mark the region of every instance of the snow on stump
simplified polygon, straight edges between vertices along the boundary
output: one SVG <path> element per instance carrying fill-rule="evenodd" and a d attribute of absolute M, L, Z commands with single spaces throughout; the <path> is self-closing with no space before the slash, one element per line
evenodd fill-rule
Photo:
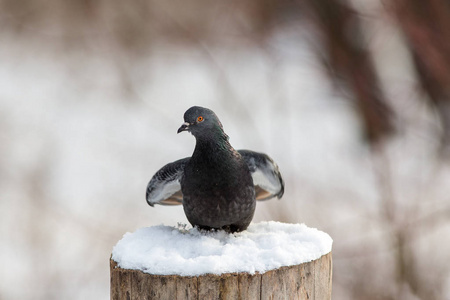
<path fill-rule="evenodd" d="M 127 233 L 114 247 L 110 261 L 111 281 L 111 299 L 246 299 L 331 299 L 332 263 L 331 249 L 332 241 L 329 235 L 316 229 L 309 228 L 303 224 L 289 224 L 274 222 L 265 222 L 251 225 L 246 231 L 229 235 L 223 231 L 213 232 L 201 232 L 194 228 L 189 230 L 162 225 L 140 229 L 133 233 Z"/>

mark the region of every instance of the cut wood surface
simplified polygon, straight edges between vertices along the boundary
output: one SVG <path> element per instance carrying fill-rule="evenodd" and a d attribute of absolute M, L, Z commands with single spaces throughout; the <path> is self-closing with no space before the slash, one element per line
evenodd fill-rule
<path fill-rule="evenodd" d="M 332 272 L 332 257 L 331 252 L 316 260 L 298 265 L 283 267 L 265 272 L 252 274 L 244 273 L 207 274 L 199 276 L 159 275 L 148 274 L 141 271 L 120 268 L 114 260 L 110 259 L 111 285 L 111 300 L 164 299 L 173 300 L 184 299 L 188 300 L 201 299 L 290 299 L 327 300 L 331 299 Z"/>

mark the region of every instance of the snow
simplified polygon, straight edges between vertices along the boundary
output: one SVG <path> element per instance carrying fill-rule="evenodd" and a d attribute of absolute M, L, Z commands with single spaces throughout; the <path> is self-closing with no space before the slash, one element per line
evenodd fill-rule
<path fill-rule="evenodd" d="M 117 262 L 119 267 L 126 269 L 136 269 L 150 274 L 169 275 L 195 276 L 208 273 L 215 274 L 242 272 L 254 273 L 258 272 L 262 273 L 282 266 L 295 265 L 315 260 L 330 252 L 332 247 L 332 239 L 328 234 L 302 224 L 290 224 L 271 221 L 250 224 L 247 230 L 239 233 L 230 234 L 223 231 L 210 232 L 200 231 L 195 228 L 186 229 L 182 226 L 175 227 L 163 225 L 141 228 L 133 233 L 126 233 L 113 249 L 112 259 Z"/>

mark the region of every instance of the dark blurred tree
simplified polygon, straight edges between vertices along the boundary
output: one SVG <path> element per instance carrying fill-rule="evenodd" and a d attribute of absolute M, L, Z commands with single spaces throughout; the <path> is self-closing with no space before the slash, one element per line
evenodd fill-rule
<path fill-rule="evenodd" d="M 393 130 L 392 121 L 392 111 L 389 107 L 379 83 L 378 77 L 365 40 L 359 16 L 346 1 L 326 0 L 307 0 L 307 6 L 312 11 L 314 23 L 319 30 L 323 45 L 319 51 L 324 57 L 324 61 L 331 78 L 338 86 L 342 86 L 351 94 L 350 99 L 356 103 L 357 111 L 361 117 L 368 142 L 375 143 L 379 141 Z"/>
<path fill-rule="evenodd" d="M 422 87 L 427 96 L 426 98 L 434 106 L 441 119 L 443 129 L 442 140 L 443 144 L 447 149 L 450 145 L 450 2 L 445 0 L 433 0 L 429 1 L 413 0 L 394 0 L 387 3 L 387 9 L 389 10 L 406 37 L 407 44 L 412 54 L 413 59 L 417 76 Z"/>

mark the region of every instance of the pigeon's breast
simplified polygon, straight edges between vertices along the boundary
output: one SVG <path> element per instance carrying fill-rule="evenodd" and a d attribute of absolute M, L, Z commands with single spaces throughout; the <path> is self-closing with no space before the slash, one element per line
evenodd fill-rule
<path fill-rule="evenodd" d="M 214 227 L 220 227 L 238 222 L 253 215 L 255 207 L 255 192 L 251 175 L 246 165 L 241 161 L 236 159 L 228 161 L 224 160 L 215 163 L 209 160 L 196 161 L 192 159 L 185 169 L 183 177 L 181 181 L 181 187 L 183 195 L 183 206 L 188 220 L 195 225 L 200 225 Z"/>

